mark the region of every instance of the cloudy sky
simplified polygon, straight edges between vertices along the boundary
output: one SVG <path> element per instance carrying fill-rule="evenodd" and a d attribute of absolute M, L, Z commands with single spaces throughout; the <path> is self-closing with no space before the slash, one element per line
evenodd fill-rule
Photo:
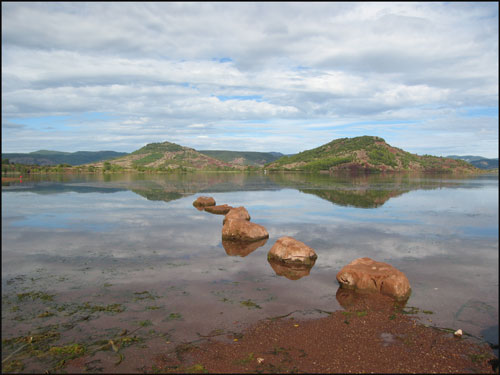
<path fill-rule="evenodd" d="M 148 143 L 168 141 L 197 149 L 219 149 L 294 153 L 319 146 L 336 138 L 374 135 L 382 137 L 390 144 L 418 154 L 448 155 L 453 154 L 498 157 L 498 2 L 405 3 L 324 3 L 206 3 L 136 2 L 116 3 L 2 2 L 2 152 L 29 152 L 41 149 L 64 151 L 109 150 L 130 152 Z"/>

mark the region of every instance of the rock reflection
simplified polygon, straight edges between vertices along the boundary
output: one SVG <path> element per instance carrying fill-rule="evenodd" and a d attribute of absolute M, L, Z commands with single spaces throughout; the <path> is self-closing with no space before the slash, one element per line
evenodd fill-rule
<path fill-rule="evenodd" d="M 267 238 L 260 240 L 252 242 L 226 240 L 222 240 L 222 244 L 228 256 L 239 256 L 244 257 L 248 255 L 254 251 L 258 248 L 265 245 L 268 239 Z"/>
<path fill-rule="evenodd" d="M 375 310 L 379 311 L 383 310 L 394 311 L 395 308 L 401 309 L 405 307 L 408 300 L 397 301 L 390 297 L 376 292 L 362 292 L 357 290 L 342 288 L 340 285 L 336 293 L 336 298 L 339 304 L 345 309 L 349 311 L 371 310 Z"/>
<path fill-rule="evenodd" d="M 297 280 L 305 276 L 308 276 L 311 270 L 315 263 L 315 260 L 312 260 L 312 263 L 308 265 L 301 263 L 288 263 L 282 262 L 272 259 L 267 259 L 272 268 L 278 276 L 283 276 L 291 280 Z"/>

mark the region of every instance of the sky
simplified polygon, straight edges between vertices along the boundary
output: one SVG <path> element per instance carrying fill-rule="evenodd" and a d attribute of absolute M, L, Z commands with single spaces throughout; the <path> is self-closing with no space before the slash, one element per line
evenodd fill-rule
<path fill-rule="evenodd" d="M 498 113 L 499 63 L 498 2 L 345 2 L 181 2 L 2 2 L 2 152 L 29 152 L 42 149 L 72 152 L 109 150 L 131 152 L 149 143 L 168 141 L 199 150 L 272 151 L 290 154 L 317 147 L 338 138 L 369 135 L 382 137 L 391 145 L 413 153 L 437 155 L 475 155 L 498 158 Z"/>

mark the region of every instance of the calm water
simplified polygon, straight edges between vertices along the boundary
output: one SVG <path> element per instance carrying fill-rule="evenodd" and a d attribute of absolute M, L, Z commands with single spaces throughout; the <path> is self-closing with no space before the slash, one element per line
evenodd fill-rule
<path fill-rule="evenodd" d="M 172 350 L 178 343 L 192 341 L 209 334 L 228 337 L 260 319 L 292 313 L 298 318 L 323 316 L 321 312 L 338 310 L 336 273 L 346 264 L 357 258 L 367 256 L 393 265 L 405 273 L 410 281 L 412 293 L 407 305 L 434 312 L 420 316 L 424 323 L 461 330 L 498 345 L 498 175 L 473 178 L 378 176 L 356 178 L 291 174 L 228 174 L 216 174 L 79 176 L 24 181 L 2 187 L 2 335 L 4 340 L 51 332 L 53 336 L 45 348 L 76 343 L 87 349 L 87 356 L 78 366 L 92 372 L 139 371 L 161 352 Z M 218 204 L 247 207 L 253 222 L 266 226 L 270 239 L 256 249 L 223 246 L 221 239 L 222 217 L 198 210 L 191 205 L 199 195 L 211 195 Z M 267 260 L 267 253 L 278 237 L 293 236 L 316 250 L 318 258 L 310 273 L 296 274 L 293 280 L 276 273 Z M 21 361 L 25 371 L 57 370 L 58 358 L 49 355 L 36 358 L 21 349 L 15 358 Z M 121 359 L 112 351 L 90 351 L 110 339 L 120 342 Z M 2 359 L 20 347 L 24 341 L 17 339 L 2 345 Z M 59 364 L 59 369 L 73 370 L 71 363 Z"/>

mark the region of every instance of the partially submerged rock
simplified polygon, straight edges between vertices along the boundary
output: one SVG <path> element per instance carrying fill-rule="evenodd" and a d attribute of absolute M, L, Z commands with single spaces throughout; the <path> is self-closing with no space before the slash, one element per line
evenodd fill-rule
<path fill-rule="evenodd" d="M 405 275 L 394 267 L 386 263 L 375 261 L 366 257 L 356 259 L 341 269 L 336 276 L 337 280 L 343 288 L 355 289 L 365 291 L 372 291 L 393 297 L 397 300 L 403 300 L 408 298 L 411 293 L 409 281 Z"/>
<path fill-rule="evenodd" d="M 226 240 L 222 240 L 222 244 L 228 256 L 239 256 L 244 257 L 248 255 L 254 251 L 258 248 L 262 246 L 267 242 L 267 238 L 251 242 L 245 241 Z"/>
<path fill-rule="evenodd" d="M 286 263 L 273 259 L 267 259 L 272 268 L 278 276 L 283 276 L 291 280 L 297 280 L 305 276 L 309 275 L 310 271 L 314 265 L 314 260 L 312 264 L 292 263 Z"/>
<path fill-rule="evenodd" d="M 193 202 L 193 206 L 198 207 L 204 207 L 211 206 L 215 206 L 216 203 L 213 197 L 201 196 L 200 196 Z"/>
<path fill-rule="evenodd" d="M 268 253 L 268 260 L 275 260 L 286 263 L 296 263 L 308 265 L 313 265 L 317 258 L 317 256 L 314 250 L 302 242 L 290 237 L 286 236 L 278 239 Z"/>
<path fill-rule="evenodd" d="M 228 213 L 233 207 L 230 206 L 226 204 L 222 204 L 224 205 L 220 205 L 210 206 L 204 207 L 204 210 L 211 213 L 216 214 L 224 215 Z"/>
<path fill-rule="evenodd" d="M 238 219 L 231 219 L 225 221 L 222 230 L 222 240 L 231 240 L 244 241 L 248 242 L 261 240 L 270 237 L 265 227 L 261 225 L 250 222 L 246 220 Z"/>
<path fill-rule="evenodd" d="M 223 221 L 223 224 L 225 224 L 227 220 L 234 219 L 238 219 L 250 221 L 250 216 L 247 210 L 242 206 L 239 207 L 231 208 L 227 214 L 226 213 L 225 217 Z"/>

